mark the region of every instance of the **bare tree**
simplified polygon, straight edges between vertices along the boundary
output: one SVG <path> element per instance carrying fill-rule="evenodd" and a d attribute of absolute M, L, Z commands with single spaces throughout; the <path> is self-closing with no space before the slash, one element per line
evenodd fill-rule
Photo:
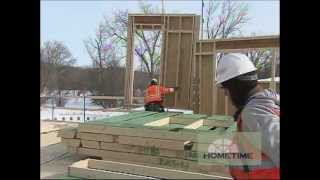
<path fill-rule="evenodd" d="M 116 48 L 110 43 L 107 35 L 107 31 L 106 27 L 102 24 L 100 24 L 97 29 L 96 34 L 93 38 L 89 37 L 88 39 L 84 41 L 85 46 L 93 64 L 93 67 L 101 69 L 108 69 L 114 67 L 118 67 L 119 65 L 119 60 L 118 60 Z"/>
<path fill-rule="evenodd" d="M 205 9 L 203 22 L 204 24 L 204 33 L 206 34 L 205 38 L 210 39 L 223 38 L 227 38 L 233 35 L 238 35 L 235 33 L 240 33 L 242 26 L 246 24 L 249 20 L 248 15 L 248 8 L 247 4 L 233 1 L 229 0 L 218 1 L 210 0 L 207 5 Z"/>
<path fill-rule="evenodd" d="M 148 31 L 148 32 L 141 30 L 137 30 L 135 33 L 135 37 L 138 37 L 136 42 L 134 51 L 136 56 L 138 56 L 138 59 L 141 64 L 141 70 L 148 72 L 150 77 L 156 76 L 155 74 L 159 73 L 160 57 L 160 48 L 161 36 L 160 38 L 161 32 L 159 31 Z M 113 43 L 117 44 L 119 48 L 123 48 L 122 53 L 122 58 L 126 57 L 127 36 L 128 16 L 128 10 L 124 11 L 120 11 L 114 12 L 112 17 L 105 17 L 104 19 L 105 25 L 108 30 L 108 36 Z M 140 1 L 140 11 L 145 14 L 156 13 L 154 12 L 159 12 L 159 9 L 153 8 L 151 4 L 146 4 Z"/>
<path fill-rule="evenodd" d="M 248 13 L 248 7 L 245 3 L 228 0 L 219 1 L 209 0 L 207 5 L 205 6 L 205 10 L 202 21 L 203 25 L 203 33 L 205 34 L 204 38 L 209 39 L 227 38 L 241 34 L 241 29 L 243 25 L 247 24 L 249 20 Z M 217 60 L 219 61 L 224 53 L 219 53 L 217 56 Z"/>
<path fill-rule="evenodd" d="M 65 73 L 65 68 L 74 64 L 75 64 L 76 60 L 72 55 L 68 48 L 67 47 L 63 42 L 57 41 L 45 41 L 41 47 L 40 52 L 41 57 L 40 55 L 41 70 L 40 72 L 41 76 L 40 85 L 40 89 L 41 93 L 44 89 L 47 89 L 49 93 L 53 91 L 53 90 L 57 90 L 59 94 L 60 94 L 63 87 L 64 79 L 62 78 L 64 78 L 63 74 Z M 59 98 L 59 104 L 63 103 L 62 102 L 61 98 Z"/>
<path fill-rule="evenodd" d="M 41 48 L 41 61 L 45 63 L 58 66 L 69 65 L 73 65 L 76 61 L 75 57 L 74 59 L 73 57 L 67 46 L 62 42 L 58 41 L 46 41 Z"/>

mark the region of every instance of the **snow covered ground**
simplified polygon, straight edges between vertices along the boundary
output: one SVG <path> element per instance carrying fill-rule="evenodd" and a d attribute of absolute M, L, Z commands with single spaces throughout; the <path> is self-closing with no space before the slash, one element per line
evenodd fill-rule
<path fill-rule="evenodd" d="M 84 117 L 84 114 L 83 110 L 78 110 L 62 109 L 58 109 L 46 108 L 42 107 L 41 109 L 40 107 L 40 119 L 43 120 L 52 120 L 52 116 L 54 121 L 55 120 L 60 121 L 79 122 L 84 122 L 85 117 L 85 121 L 97 120 L 106 118 L 114 116 L 120 116 L 118 115 L 129 114 L 126 112 L 113 112 L 93 111 L 86 111 Z"/>
<path fill-rule="evenodd" d="M 81 98 L 68 98 L 68 100 L 65 105 L 65 107 L 61 107 L 57 108 L 55 107 L 55 105 L 53 109 L 51 104 L 50 99 L 43 105 L 45 106 L 40 107 L 40 119 L 43 120 L 54 120 L 59 121 L 76 122 L 80 122 L 96 120 L 102 119 L 114 116 L 120 116 L 118 115 L 128 114 L 128 112 L 104 112 L 98 109 L 103 109 L 103 107 L 94 104 L 90 98 L 86 98 L 85 106 L 86 110 L 84 114 L 83 107 L 83 98 L 79 97 Z M 181 112 L 185 114 L 193 114 L 193 111 L 191 110 L 173 109 L 169 109 L 165 108 L 165 111 L 172 112 Z M 144 107 L 138 107 L 140 108 L 133 109 L 131 110 L 138 111 L 144 111 Z M 67 109 L 69 108 L 75 108 L 73 109 Z"/>

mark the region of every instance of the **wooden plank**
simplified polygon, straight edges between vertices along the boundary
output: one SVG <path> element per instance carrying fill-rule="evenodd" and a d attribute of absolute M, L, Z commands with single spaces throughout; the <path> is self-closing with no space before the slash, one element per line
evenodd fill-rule
<path fill-rule="evenodd" d="M 200 53 L 195 53 L 195 55 L 214 55 L 216 53 L 212 52 L 198 52 Z"/>
<path fill-rule="evenodd" d="M 197 121 L 197 119 L 186 119 L 180 118 L 182 119 L 178 118 L 173 118 L 170 120 L 170 124 L 174 124 L 187 125 L 193 123 Z"/>
<path fill-rule="evenodd" d="M 100 142 L 98 141 L 85 140 L 81 139 L 82 148 L 83 147 L 95 149 L 101 149 L 100 146 Z"/>
<path fill-rule="evenodd" d="M 225 121 L 234 121 L 234 120 L 233 116 L 227 115 L 228 116 L 222 115 L 213 115 L 206 118 L 208 120 Z"/>
<path fill-rule="evenodd" d="M 169 124 L 170 120 L 170 118 L 168 117 L 166 118 L 155 121 L 144 124 L 144 126 L 162 126 L 168 124 Z"/>
<path fill-rule="evenodd" d="M 166 76 L 165 82 L 165 86 L 170 87 L 174 87 L 176 84 L 176 73 L 178 65 L 177 59 L 178 55 L 177 53 L 179 48 L 178 45 L 179 39 L 179 35 L 174 33 L 168 33 L 167 44 L 168 45 L 166 50 L 167 54 L 166 65 L 165 70 L 166 68 L 166 73 L 165 78 Z M 164 99 L 164 106 L 169 107 L 175 107 L 175 94 L 173 93 L 169 94 L 167 94 Z M 172 19 L 171 18 L 169 22 L 171 23 Z"/>
<path fill-rule="evenodd" d="M 124 90 L 125 102 L 123 103 L 128 104 L 132 104 L 133 88 L 134 71 L 133 68 L 133 52 L 134 40 L 134 36 L 135 32 L 133 27 L 134 17 L 130 17 L 129 15 L 128 20 L 128 24 L 127 39 L 127 55 L 126 64 L 125 79 L 125 83 L 124 87 L 126 88 Z"/>
<path fill-rule="evenodd" d="M 216 43 L 216 49 L 236 49 L 255 48 L 272 48 L 279 47 L 280 41 L 279 37 L 277 36 L 270 36 L 268 37 L 255 37 L 245 38 L 221 39 L 217 39 L 215 45 Z"/>
<path fill-rule="evenodd" d="M 136 175 L 132 175 L 123 173 L 119 173 L 115 172 L 100 170 L 88 168 L 88 159 L 84 160 L 82 160 L 75 163 L 68 167 L 68 175 L 71 176 L 80 178 L 91 179 L 150 179 L 150 177 L 145 177 Z"/>
<path fill-rule="evenodd" d="M 90 133 L 89 133 L 82 132 L 78 133 L 78 138 L 79 138 L 83 140 L 99 141 L 106 142 L 114 142 L 114 138 L 113 135 L 104 134 Z"/>
<path fill-rule="evenodd" d="M 200 71 L 200 108 L 199 113 L 204 114 L 208 114 L 208 115 L 213 113 L 213 109 L 215 108 L 213 100 L 214 83 L 214 79 L 213 79 L 215 75 L 214 72 L 214 62 L 215 62 L 212 56 L 210 55 L 206 55 L 202 56 L 199 57 L 201 57 L 200 66 L 201 70 Z"/>
<path fill-rule="evenodd" d="M 61 138 L 61 142 L 67 144 L 69 146 L 75 147 L 79 147 L 80 145 L 80 139 L 73 139 Z"/>
<path fill-rule="evenodd" d="M 179 77 L 178 75 L 179 81 L 178 79 L 179 84 L 178 85 L 180 88 L 177 95 L 177 103 L 176 108 L 188 109 L 190 108 L 189 103 L 190 99 L 190 95 L 191 81 L 190 81 L 192 73 L 191 71 L 192 59 L 192 42 L 193 38 L 192 34 L 181 34 L 181 50 L 179 64 Z"/>
<path fill-rule="evenodd" d="M 276 60 L 277 56 L 276 49 L 274 48 L 272 49 L 271 64 L 271 76 L 270 89 L 273 89 L 271 90 L 276 91 L 276 86 L 275 77 L 276 73 L 275 75 L 276 71 Z"/>
<path fill-rule="evenodd" d="M 167 18 L 164 18 L 164 23 L 161 27 L 161 44 L 160 61 L 160 71 L 159 80 L 160 84 L 164 84 L 164 63 L 165 65 L 164 61 L 165 61 L 164 57 L 166 49 L 165 50 L 166 46 L 166 39 L 165 20 Z"/>
<path fill-rule="evenodd" d="M 196 129 L 202 126 L 203 126 L 203 121 L 205 120 L 199 120 L 195 122 L 184 127 L 186 129 Z"/>
<path fill-rule="evenodd" d="M 199 95 L 200 91 L 200 77 L 199 79 L 200 71 L 200 60 L 201 56 L 193 56 L 195 57 L 194 74 L 194 96 L 193 94 L 194 104 L 193 109 L 194 113 L 198 114 L 199 113 L 200 103 L 200 98 L 199 100 L 200 94 Z"/>
<path fill-rule="evenodd" d="M 193 31 L 191 30 L 168 30 L 169 33 L 193 33 Z"/>
<path fill-rule="evenodd" d="M 77 128 L 67 128 L 59 130 L 58 135 L 57 133 L 57 137 L 67 138 L 71 139 L 76 138 L 77 130 Z"/>
<path fill-rule="evenodd" d="M 157 156 L 176 157 L 181 157 L 177 151 L 164 149 L 153 147 L 138 146 L 132 145 L 123 144 L 113 143 L 106 143 L 102 142 L 101 145 L 101 149 L 106 150 L 122 152 L 126 152 L 131 153 L 148 155 Z M 181 155 L 181 152 L 180 153 Z"/>
<path fill-rule="evenodd" d="M 225 178 L 225 177 L 209 175 L 205 174 L 188 172 L 186 171 L 175 170 L 162 168 L 147 166 L 134 164 L 124 163 L 109 161 L 96 160 L 90 159 L 88 162 L 88 168 L 103 170 L 119 172 L 130 174 L 134 174 L 138 175 L 154 177 L 164 179 L 218 179 Z"/>
<path fill-rule="evenodd" d="M 152 166 L 164 168 L 168 168 L 180 170 L 184 170 L 194 172 L 216 175 L 231 176 L 228 173 L 228 169 L 221 165 L 212 163 L 208 165 L 204 164 L 200 164 L 195 161 L 185 160 L 173 158 L 168 158 L 155 156 L 136 154 L 132 153 L 128 153 L 109 151 L 92 149 L 84 148 L 79 148 L 79 153 L 85 155 L 93 156 L 102 157 L 103 160 L 108 160 L 127 163 L 132 163 L 142 165 Z"/>
<path fill-rule="evenodd" d="M 176 80 L 175 85 L 175 87 L 178 87 L 179 85 L 179 76 L 180 64 L 181 66 L 180 61 L 181 52 L 180 54 L 181 47 L 181 34 L 179 31 L 178 36 L 178 43 L 177 48 L 178 46 L 177 53 L 177 65 L 175 80 Z M 175 101 L 174 99 L 174 106 L 177 107 L 178 97 L 178 93 L 179 95 L 181 91 L 179 91 L 174 94 Z M 181 20 L 181 17 L 179 17 L 179 28 L 181 31 L 181 25 L 182 27 L 181 22 L 182 24 Z"/>
<path fill-rule="evenodd" d="M 79 147 L 71 146 L 67 146 L 67 151 L 72 154 L 74 153 L 78 153 L 78 151 Z"/>
<path fill-rule="evenodd" d="M 134 125 L 134 124 L 143 126 L 148 123 L 163 119 L 167 118 L 171 117 L 170 118 L 180 114 L 181 113 L 173 113 L 167 112 L 163 112 L 161 113 L 153 114 L 149 116 L 137 118 L 136 119 L 132 119 L 128 121 L 127 121 L 130 125 Z"/>
<path fill-rule="evenodd" d="M 213 84 L 212 89 L 212 93 L 211 91 L 212 97 L 212 114 L 217 114 L 218 104 L 218 88 L 216 84 L 216 76 L 217 60 L 216 53 L 212 56 L 213 60 L 213 68 L 212 72 L 213 76 L 211 77 L 214 79 L 209 78 L 209 83 L 212 83 Z M 213 44 L 212 51 L 215 52 L 216 46 L 216 44 Z M 210 97 L 209 95 L 208 97 Z"/>
<path fill-rule="evenodd" d="M 197 136 L 199 132 L 195 130 L 193 131 L 187 131 L 189 132 L 179 130 L 177 131 L 170 131 L 170 128 L 151 127 L 145 126 L 140 127 L 138 126 L 132 127 L 118 126 L 110 126 L 101 124 L 97 124 L 83 123 L 85 124 L 80 124 L 79 128 L 79 132 L 89 132 L 94 133 L 109 134 L 116 135 L 129 136 L 144 137 L 160 139 L 174 140 L 181 141 L 197 141 Z"/>
<path fill-rule="evenodd" d="M 154 147 L 166 149 L 177 150 L 184 150 L 184 141 L 176 141 L 160 139 L 149 138 L 137 137 L 123 136 L 119 136 L 118 143 L 120 144 L 124 144 L 141 146 L 150 147 Z"/>
<path fill-rule="evenodd" d="M 180 22 L 179 24 L 180 20 L 180 17 L 178 16 L 169 16 L 170 21 L 169 22 L 169 26 L 168 30 L 180 30 L 180 24 L 179 26 Z"/>
<path fill-rule="evenodd" d="M 225 101 L 225 115 L 230 115 L 227 113 L 229 113 L 228 109 L 229 111 L 228 105 L 229 107 L 229 100 L 228 96 L 224 96 L 225 100 L 224 103 Z"/>
<path fill-rule="evenodd" d="M 211 42 L 202 42 L 201 45 L 201 53 L 204 53 L 213 52 L 215 44 L 215 41 Z"/>
<path fill-rule="evenodd" d="M 162 16 L 156 15 L 151 15 L 147 16 L 145 15 L 141 16 L 133 15 L 129 15 L 129 17 L 134 17 L 134 23 L 137 24 L 163 24 L 163 20 Z"/>
<path fill-rule="evenodd" d="M 182 18 L 181 23 L 182 21 L 181 25 L 181 29 L 184 30 L 188 30 L 193 31 L 194 29 L 193 30 L 194 24 L 194 16 L 184 17 L 181 16 L 181 20 Z"/>
<path fill-rule="evenodd" d="M 234 123 L 234 121 L 216 121 L 208 120 L 204 120 L 203 123 L 204 126 L 217 127 L 228 127 Z"/>

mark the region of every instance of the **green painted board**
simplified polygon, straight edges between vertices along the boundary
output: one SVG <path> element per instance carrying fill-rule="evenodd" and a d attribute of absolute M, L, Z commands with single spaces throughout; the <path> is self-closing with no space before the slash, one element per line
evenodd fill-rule
<path fill-rule="evenodd" d="M 95 124 L 101 124 L 118 123 L 123 121 L 127 121 L 133 119 L 135 119 L 141 117 L 149 116 L 155 114 L 157 114 L 157 112 L 148 112 L 145 111 L 141 112 L 134 112 L 127 114 L 113 117 L 109 118 L 107 118 L 99 120 L 86 122 L 86 123 Z"/>
<path fill-rule="evenodd" d="M 127 122 L 127 123 L 134 124 L 141 124 L 141 125 L 151 122 L 162 119 L 168 117 L 170 117 L 175 116 L 180 114 L 178 113 L 173 113 L 165 112 L 161 112 L 163 113 L 154 114 L 150 116 L 134 119 L 132 119 L 128 121 Z"/>
<path fill-rule="evenodd" d="M 179 113 L 172 113 L 162 112 L 164 113 L 160 113 L 152 114 L 148 116 L 146 116 L 135 118 L 130 119 L 125 121 L 117 122 L 112 122 L 108 123 L 108 125 L 113 126 L 130 127 L 143 127 L 144 125 L 144 124 L 155 121 L 165 118 L 174 116 L 178 114 Z M 150 126 L 144 126 L 147 128 Z"/>
<path fill-rule="evenodd" d="M 203 130 L 207 131 L 213 127 L 207 126 L 201 126 L 195 130 Z"/>
<path fill-rule="evenodd" d="M 168 127 L 170 131 L 170 129 L 180 128 L 184 128 L 185 125 L 177 124 L 168 124 L 161 127 Z"/>
<path fill-rule="evenodd" d="M 218 115 L 213 115 L 211 116 L 206 118 L 207 120 L 211 120 L 224 121 L 233 121 L 233 117 L 232 116 Z"/>
<path fill-rule="evenodd" d="M 207 117 L 207 115 L 199 114 L 184 114 L 180 115 L 174 117 L 176 118 L 185 119 L 202 119 Z"/>
<path fill-rule="evenodd" d="M 237 131 L 237 124 L 235 121 L 231 126 L 226 129 L 226 133 L 232 133 Z"/>

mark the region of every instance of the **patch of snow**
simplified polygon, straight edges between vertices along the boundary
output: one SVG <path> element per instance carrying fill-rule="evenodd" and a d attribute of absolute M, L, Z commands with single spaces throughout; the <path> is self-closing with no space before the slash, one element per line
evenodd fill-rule
<path fill-rule="evenodd" d="M 113 112 L 93 111 L 85 111 L 85 113 L 81 110 L 58 109 L 47 108 L 42 107 L 41 109 L 40 107 L 40 119 L 43 120 L 53 120 L 61 121 L 74 122 L 80 122 L 96 120 L 117 116 L 121 115 L 128 114 L 127 112 Z"/>

